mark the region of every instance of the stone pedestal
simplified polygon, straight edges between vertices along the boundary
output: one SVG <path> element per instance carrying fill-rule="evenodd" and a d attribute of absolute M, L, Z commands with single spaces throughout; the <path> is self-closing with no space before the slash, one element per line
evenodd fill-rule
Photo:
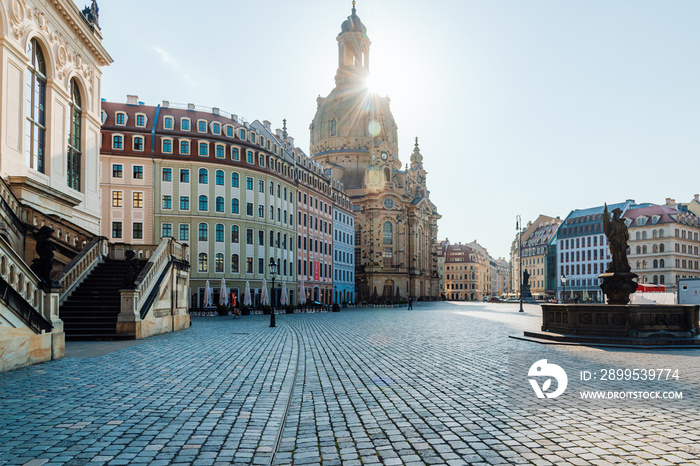
<path fill-rule="evenodd" d="M 613 305 L 624 305 L 629 304 L 630 300 L 629 296 L 637 290 L 638 285 L 633 279 L 638 278 L 637 274 L 626 272 L 616 272 L 612 273 L 604 273 L 598 276 L 602 281 L 600 286 L 607 299 L 607 303 Z"/>
<path fill-rule="evenodd" d="M 601 344 L 639 346 L 670 346 L 687 345 L 700 347 L 700 326 L 698 322 L 700 306 L 696 305 L 616 305 L 594 304 L 549 304 L 542 305 L 543 319 L 541 332 L 525 332 L 525 337 L 561 342 L 588 344 Z"/>

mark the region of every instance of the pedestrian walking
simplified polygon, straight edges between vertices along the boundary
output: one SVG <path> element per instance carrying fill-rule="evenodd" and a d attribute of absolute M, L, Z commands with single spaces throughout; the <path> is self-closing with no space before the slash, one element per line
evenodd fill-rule
<path fill-rule="evenodd" d="M 408 310 L 412 310 L 413 298 L 411 297 L 409 297 L 408 302 Z"/>

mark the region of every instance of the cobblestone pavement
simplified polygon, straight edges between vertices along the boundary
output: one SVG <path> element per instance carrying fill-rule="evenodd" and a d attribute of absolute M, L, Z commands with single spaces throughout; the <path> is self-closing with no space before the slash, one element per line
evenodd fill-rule
<path fill-rule="evenodd" d="M 253 316 L 237 320 L 225 317 L 194 318 L 191 330 L 149 338 L 134 346 L 114 345 L 111 352 L 98 342 L 94 358 L 85 346 L 67 353 L 78 356 L 0 374 L 0 464 L 325 464 L 452 464 L 700 464 L 699 350 L 646 351 L 541 345 L 507 337 L 540 327 L 540 307 L 526 305 L 524 315 L 513 304 L 417 303 L 414 309 L 361 309 L 330 313 L 277 316 L 278 328 L 268 328 L 269 317 Z M 683 389 L 684 403 L 669 401 L 579 403 L 568 401 L 539 408 L 527 405 L 533 394 L 524 377 L 525 390 L 513 390 L 513 376 L 509 377 L 509 357 L 533 356 L 528 361 L 566 357 L 569 375 L 590 367 L 593 362 L 611 358 L 626 367 L 646 367 L 655 357 L 667 367 L 680 368 L 683 380 L 660 383 L 659 388 Z"/>

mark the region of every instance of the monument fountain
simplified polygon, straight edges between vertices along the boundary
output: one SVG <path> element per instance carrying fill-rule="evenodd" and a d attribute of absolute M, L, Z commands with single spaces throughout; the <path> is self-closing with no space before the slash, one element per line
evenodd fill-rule
<path fill-rule="evenodd" d="M 622 218 L 620 209 L 613 209 L 611 220 L 606 204 L 603 216 L 604 231 L 607 238 L 612 259 L 605 272 L 598 277 L 603 280 L 600 286 L 607 299 L 607 304 L 547 304 L 541 306 L 543 320 L 540 332 L 525 332 L 525 339 L 545 343 L 565 343 L 572 344 L 639 347 L 688 346 L 700 347 L 699 305 L 680 305 L 630 304 L 630 295 L 637 290 L 636 274 L 632 273 L 627 256 L 628 229 Z"/>

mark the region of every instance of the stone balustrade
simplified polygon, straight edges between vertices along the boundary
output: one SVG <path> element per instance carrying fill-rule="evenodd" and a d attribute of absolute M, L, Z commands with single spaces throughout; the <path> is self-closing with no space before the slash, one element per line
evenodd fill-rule
<path fill-rule="evenodd" d="M 104 261 L 104 257 L 108 255 L 109 251 L 109 242 L 107 238 L 103 237 L 95 237 L 91 241 L 70 263 L 66 265 L 56 278 L 61 287 L 60 303 L 62 304 L 98 264 Z"/>
<path fill-rule="evenodd" d="M 52 240 L 65 246 L 70 250 L 77 252 L 83 250 L 88 244 L 94 236 L 94 234 L 68 222 L 63 223 L 62 219 L 49 216 L 28 206 L 23 206 L 23 210 L 26 222 L 37 230 L 41 229 L 45 225 L 55 230 L 52 236 Z"/>

